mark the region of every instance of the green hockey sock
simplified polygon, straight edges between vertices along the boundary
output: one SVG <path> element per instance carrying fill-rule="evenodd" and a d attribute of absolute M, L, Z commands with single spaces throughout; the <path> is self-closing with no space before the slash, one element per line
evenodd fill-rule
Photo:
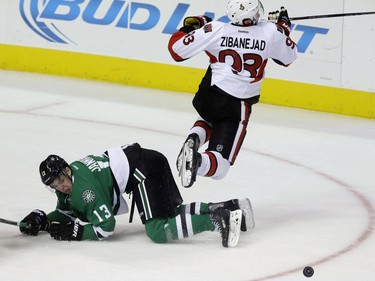
<path fill-rule="evenodd" d="M 147 234 L 150 239 L 157 243 L 165 243 L 172 240 L 178 240 L 192 236 L 205 231 L 214 231 L 215 227 L 212 223 L 209 215 L 193 215 L 182 213 L 173 218 L 163 219 L 154 219 L 150 220 L 145 223 L 146 231 Z"/>

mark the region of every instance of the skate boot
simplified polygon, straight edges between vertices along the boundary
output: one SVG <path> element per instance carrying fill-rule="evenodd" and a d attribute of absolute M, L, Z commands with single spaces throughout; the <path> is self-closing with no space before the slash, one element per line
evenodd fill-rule
<path fill-rule="evenodd" d="M 254 217 L 250 200 L 246 198 L 241 200 L 236 199 L 232 199 L 224 202 L 213 203 L 209 203 L 208 206 L 211 213 L 212 213 L 218 208 L 223 208 L 232 211 L 240 209 L 242 210 L 241 228 L 241 232 L 242 231 L 246 232 L 247 230 L 252 229 L 255 227 Z"/>
<path fill-rule="evenodd" d="M 231 211 L 226 209 L 221 208 L 217 208 L 214 213 L 210 215 L 211 220 L 215 227 L 215 230 L 218 230 L 220 232 L 222 239 L 222 243 L 223 247 L 235 247 L 238 242 L 240 234 L 240 226 L 242 211 L 240 210 Z"/>
<path fill-rule="evenodd" d="M 179 176 L 181 177 L 181 182 L 184 187 L 191 187 L 195 181 L 198 168 L 201 164 L 202 159 L 200 154 L 198 151 L 200 143 L 199 138 L 197 134 L 194 133 L 189 135 L 184 144 L 181 150 L 177 159 L 176 165 L 179 172 Z"/>

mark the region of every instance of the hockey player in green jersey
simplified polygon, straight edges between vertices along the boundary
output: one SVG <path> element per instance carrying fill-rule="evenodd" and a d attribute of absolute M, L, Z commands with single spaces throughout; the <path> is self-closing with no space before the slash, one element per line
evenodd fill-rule
<path fill-rule="evenodd" d="M 222 246 L 227 247 L 235 247 L 238 241 L 240 230 L 244 231 L 254 226 L 251 207 L 249 199 L 239 200 L 235 199 L 218 203 L 192 203 L 185 205 L 175 182 L 168 162 L 164 155 L 156 151 L 143 148 L 137 143 L 111 149 L 99 156 L 90 155 L 69 164 L 63 159 L 56 155 L 49 155 L 40 165 L 39 169 L 42 182 L 54 189 L 57 197 L 57 204 L 56 209 L 48 214 L 40 210 L 34 210 L 21 221 L 25 224 L 19 228 L 21 232 L 28 235 L 38 235 L 38 231 L 47 231 L 55 240 L 104 240 L 113 234 L 116 222 L 115 216 L 129 212 L 128 206 L 121 194 L 132 194 L 131 218 L 134 205 L 136 205 L 142 222 L 145 226 L 146 233 L 151 240 L 157 243 L 163 243 L 186 238 L 204 231 L 219 231 L 222 238 Z"/>

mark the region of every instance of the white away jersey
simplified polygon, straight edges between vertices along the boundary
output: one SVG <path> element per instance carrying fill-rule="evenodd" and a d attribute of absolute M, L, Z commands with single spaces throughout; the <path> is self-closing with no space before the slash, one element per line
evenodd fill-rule
<path fill-rule="evenodd" d="M 212 77 L 211 84 L 217 86 L 229 94 L 238 98 L 244 99 L 259 95 L 260 87 L 261 82 L 264 76 L 264 69 L 269 58 L 274 59 L 286 66 L 292 63 L 297 57 L 297 50 L 296 45 L 289 37 L 278 31 L 277 27 L 274 23 L 263 21 L 254 26 L 238 26 L 228 23 L 224 23 L 216 21 L 212 21 L 201 28 L 193 31 L 187 34 L 181 31 L 174 33 L 169 42 L 169 51 L 174 60 L 179 61 L 186 60 L 204 50 L 210 58 Z"/>

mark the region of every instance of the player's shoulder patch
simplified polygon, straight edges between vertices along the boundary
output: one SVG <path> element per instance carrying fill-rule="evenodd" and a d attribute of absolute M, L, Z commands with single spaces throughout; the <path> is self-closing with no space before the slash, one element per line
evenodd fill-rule
<path fill-rule="evenodd" d="M 95 195 L 94 191 L 87 189 L 89 190 L 85 190 L 82 194 L 82 198 L 84 201 L 84 202 L 88 204 L 93 202 L 95 199 Z"/>

